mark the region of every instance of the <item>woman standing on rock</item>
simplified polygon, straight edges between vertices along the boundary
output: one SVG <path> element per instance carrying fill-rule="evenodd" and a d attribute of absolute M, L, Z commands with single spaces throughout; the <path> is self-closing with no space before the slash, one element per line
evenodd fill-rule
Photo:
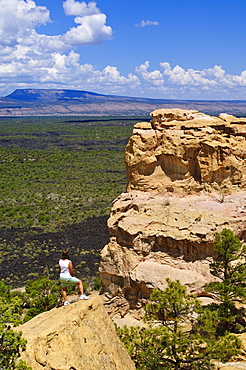
<path fill-rule="evenodd" d="M 68 305 L 70 304 L 67 300 L 67 287 L 75 285 L 78 285 L 78 288 L 80 292 L 80 299 L 86 300 L 90 298 L 84 294 L 82 281 L 75 277 L 72 262 L 69 258 L 69 251 L 67 250 L 63 250 L 59 262 L 60 279 L 62 292 L 62 297 L 64 301 L 64 305 Z"/>

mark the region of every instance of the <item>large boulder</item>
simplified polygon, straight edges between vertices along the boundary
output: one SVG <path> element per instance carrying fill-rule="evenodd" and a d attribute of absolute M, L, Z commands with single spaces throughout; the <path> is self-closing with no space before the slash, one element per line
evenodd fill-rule
<path fill-rule="evenodd" d="M 214 279 L 210 272 L 210 263 L 215 258 L 213 246 L 215 232 L 219 232 L 224 228 L 230 228 L 242 239 L 246 239 L 246 120 L 223 114 L 218 117 L 212 117 L 199 112 L 176 109 L 161 109 L 151 113 L 152 118 L 150 122 L 139 122 L 134 127 L 133 134 L 126 147 L 125 158 L 128 183 L 127 192 L 122 194 L 114 201 L 108 223 L 109 230 L 111 235 L 110 240 L 101 253 L 100 274 L 103 286 L 104 298 L 108 312 L 113 315 L 117 313 L 124 317 L 130 310 L 137 317 L 142 315 L 141 309 L 154 288 L 165 289 L 167 277 L 179 280 L 186 285 L 189 291 L 200 295 L 204 293 L 204 285 Z"/>
<path fill-rule="evenodd" d="M 81 301 L 43 313 L 17 328 L 18 331 L 22 331 L 24 339 L 27 339 L 27 347 L 25 352 L 23 352 L 21 357 L 34 370 L 103 370 L 120 370 L 125 369 L 134 370 L 135 366 L 130 357 L 120 342 L 115 331 L 114 325 L 105 310 L 100 296 L 96 295 L 85 301 Z"/>

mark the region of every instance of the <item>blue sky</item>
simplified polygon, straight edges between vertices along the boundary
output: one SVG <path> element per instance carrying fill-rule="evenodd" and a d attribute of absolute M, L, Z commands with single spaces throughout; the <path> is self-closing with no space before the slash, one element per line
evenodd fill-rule
<path fill-rule="evenodd" d="M 0 0 L 0 95 L 4 96 L 18 88 L 50 88 L 86 90 L 100 93 L 154 98 L 177 99 L 246 100 L 246 0 L 240 0 L 123 0 L 100 0 L 96 1 L 58 0 Z"/>

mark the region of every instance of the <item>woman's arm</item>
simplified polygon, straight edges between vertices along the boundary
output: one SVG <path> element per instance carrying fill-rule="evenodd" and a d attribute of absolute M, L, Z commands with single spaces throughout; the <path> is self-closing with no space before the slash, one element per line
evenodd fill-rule
<path fill-rule="evenodd" d="M 74 271 L 72 262 L 70 260 L 68 267 L 69 267 L 69 271 L 72 277 L 73 275 L 74 277 Z"/>

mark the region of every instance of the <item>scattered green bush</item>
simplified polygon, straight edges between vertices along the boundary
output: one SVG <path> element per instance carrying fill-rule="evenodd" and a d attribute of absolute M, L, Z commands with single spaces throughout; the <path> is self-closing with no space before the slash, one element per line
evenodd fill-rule
<path fill-rule="evenodd" d="M 126 182 L 125 166 L 123 157 L 126 143 L 132 132 L 133 125 L 138 119 L 109 119 L 96 120 L 92 118 L 92 121 L 77 118 L 75 124 L 73 119 L 64 121 L 64 118 L 39 118 L 35 117 L 26 122 L 26 118 L 13 120 L 7 125 L 5 119 L 0 119 L 0 131 L 2 135 L 0 139 L 0 186 L 1 190 L 0 213 L 0 227 L 44 227 L 51 232 L 62 224 L 69 224 L 82 221 L 86 218 L 109 214 L 112 200 L 125 190 Z M 10 145 L 6 147 L 6 141 L 1 148 L 1 140 L 5 140 L 4 133 L 6 133 Z"/>

